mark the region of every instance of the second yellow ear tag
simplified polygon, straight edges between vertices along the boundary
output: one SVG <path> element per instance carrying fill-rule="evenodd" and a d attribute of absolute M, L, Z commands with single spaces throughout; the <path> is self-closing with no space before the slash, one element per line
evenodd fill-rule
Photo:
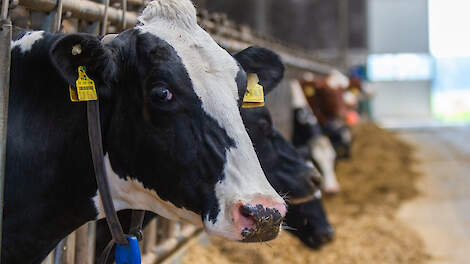
<path fill-rule="evenodd" d="M 263 86 L 260 85 L 258 76 L 255 74 L 249 74 L 248 76 L 247 89 L 244 96 L 242 108 L 249 108 L 260 107 L 264 106 L 264 95 Z"/>
<path fill-rule="evenodd" d="M 304 92 L 305 94 L 308 98 L 314 96 L 315 94 L 315 88 L 312 86 L 307 86 L 304 88 Z"/>
<path fill-rule="evenodd" d="M 85 67 L 83 66 L 79 66 L 78 69 L 78 78 L 76 82 L 76 91 L 72 88 L 74 87 L 69 87 L 71 100 L 75 102 L 80 101 L 90 101 L 97 100 L 97 94 L 94 81 L 87 76 Z"/>

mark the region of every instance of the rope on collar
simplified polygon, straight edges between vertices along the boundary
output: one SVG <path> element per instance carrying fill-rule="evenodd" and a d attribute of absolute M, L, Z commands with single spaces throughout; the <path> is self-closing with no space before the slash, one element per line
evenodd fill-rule
<path fill-rule="evenodd" d="M 315 199 L 319 199 L 322 197 L 321 190 L 318 189 L 318 190 L 307 196 L 299 198 L 289 198 L 288 201 L 289 204 L 296 205 L 302 204 L 313 200 Z"/>

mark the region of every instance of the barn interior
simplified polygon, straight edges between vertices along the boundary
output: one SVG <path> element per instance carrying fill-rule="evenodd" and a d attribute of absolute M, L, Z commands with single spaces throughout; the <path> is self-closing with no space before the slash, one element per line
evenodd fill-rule
<path fill-rule="evenodd" d="M 285 223 L 279 237 L 269 242 L 251 243 L 238 243 L 210 236 L 201 229 L 190 224 L 171 221 L 159 216 L 150 221 L 144 231 L 144 238 L 141 242 L 142 263 L 188 264 L 281 263 L 362 263 L 465 264 L 470 260 L 470 129 L 470 39 L 466 25 L 470 24 L 470 2 L 461 0 L 239 0 L 192 0 L 198 12 L 198 23 L 224 48 L 232 54 L 254 44 L 277 52 L 285 66 L 284 78 L 275 90 L 265 97 L 264 101 L 271 114 L 274 127 L 290 142 L 295 136 L 297 102 L 295 92 L 301 90 L 303 106 L 320 126 L 321 133 L 328 138 L 336 156 L 333 166 L 337 181 L 331 188 L 322 182 L 322 202 L 334 234 L 313 249 L 295 235 L 296 230 Z M 2 0 L 0 43 L 0 140 L 0 173 L 4 176 L 10 48 L 12 32 L 17 28 L 65 33 L 82 32 L 97 35 L 121 32 L 136 25 L 138 15 L 150 0 Z M 41 264 L 70 264 L 95 263 L 95 223 L 90 222 L 63 239 Z M 308 158 L 318 164 L 311 149 Z"/>

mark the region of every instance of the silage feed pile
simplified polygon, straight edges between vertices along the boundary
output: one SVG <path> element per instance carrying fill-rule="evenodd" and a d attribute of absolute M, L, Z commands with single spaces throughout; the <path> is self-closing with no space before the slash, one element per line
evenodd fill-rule
<path fill-rule="evenodd" d="M 313 263 L 327 264 L 356 263 L 411 263 L 416 264 L 425 263 L 431 258 L 424 252 L 424 244 L 418 235 L 395 217 L 395 212 L 401 203 L 418 195 L 414 184 L 419 174 L 414 171 L 413 149 L 390 132 L 383 130 L 372 124 L 361 124 L 353 129 L 354 139 L 351 159 L 338 163 L 337 172 L 342 189 L 340 194 L 334 197 L 325 197 L 324 201 L 330 220 L 337 232 L 334 242 L 317 251 L 309 249 L 287 231 L 283 231 L 279 238 L 271 242 L 260 244 L 246 244 L 231 242 L 215 238 L 208 246 L 197 245 L 189 249 L 183 260 L 184 264 L 200 263 L 205 264 L 254 263 L 258 264 Z"/>

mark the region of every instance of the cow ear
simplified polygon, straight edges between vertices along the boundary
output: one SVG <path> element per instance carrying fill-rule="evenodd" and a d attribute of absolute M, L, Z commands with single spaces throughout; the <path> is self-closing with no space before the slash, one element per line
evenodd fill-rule
<path fill-rule="evenodd" d="M 115 71 L 115 64 L 112 58 L 111 51 L 102 44 L 96 36 L 89 34 L 68 34 L 56 41 L 51 47 L 50 52 L 51 61 L 63 78 L 70 84 L 74 85 L 78 77 L 78 66 L 84 66 L 86 70 L 86 74 L 101 88 L 109 79 L 113 78 Z M 100 90 L 100 94 L 104 93 Z"/>
<path fill-rule="evenodd" d="M 234 57 L 242 66 L 244 70 L 248 73 L 255 73 L 257 74 L 261 84 L 264 88 L 264 93 L 267 94 L 275 88 L 279 83 L 282 79 L 284 74 L 284 66 L 279 56 L 275 53 L 270 50 L 260 47 L 256 46 L 252 46 L 235 54 Z"/>

